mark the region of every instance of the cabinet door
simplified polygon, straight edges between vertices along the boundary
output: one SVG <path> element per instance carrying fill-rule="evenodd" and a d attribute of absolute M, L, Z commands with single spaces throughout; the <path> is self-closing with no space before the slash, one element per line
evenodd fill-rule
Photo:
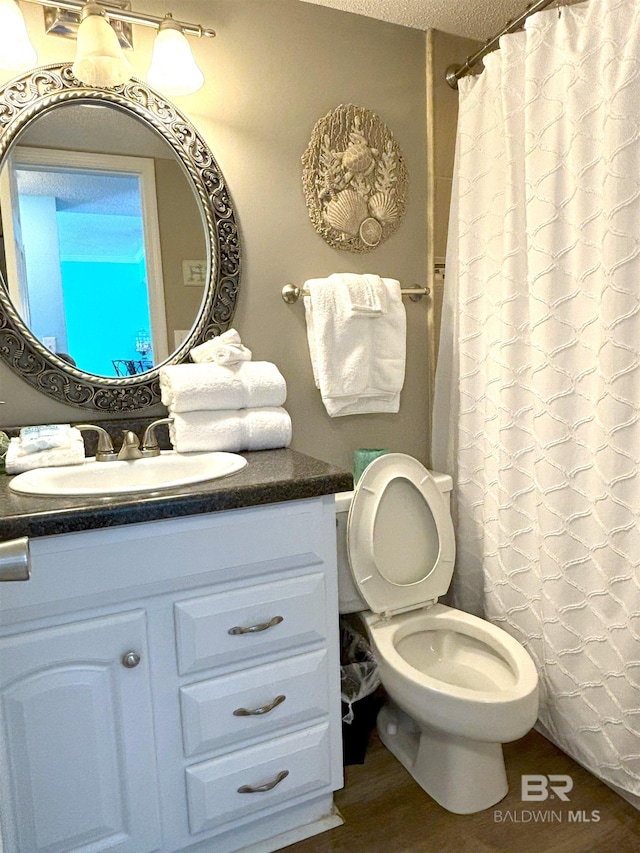
<path fill-rule="evenodd" d="M 142 610 L 78 622 L 0 639 L 0 695 L 4 760 L 8 763 L 10 816 L 19 853 L 89 853 L 97 850 L 121 853 L 153 853 L 161 844 L 146 636 L 146 617 Z M 131 650 L 141 657 L 137 666 L 135 657 L 123 665 L 123 656 Z"/>

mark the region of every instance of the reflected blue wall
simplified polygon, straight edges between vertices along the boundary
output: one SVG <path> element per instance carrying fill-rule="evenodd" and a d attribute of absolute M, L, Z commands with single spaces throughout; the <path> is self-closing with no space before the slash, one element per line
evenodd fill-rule
<path fill-rule="evenodd" d="M 140 359 L 140 354 L 135 351 L 135 340 L 137 332 L 142 329 L 150 331 L 150 322 L 144 261 L 129 264 L 64 261 L 61 264 L 65 310 L 67 325 L 68 352 L 82 369 L 88 372 L 106 376 L 116 376 L 112 361 L 116 359 Z"/>

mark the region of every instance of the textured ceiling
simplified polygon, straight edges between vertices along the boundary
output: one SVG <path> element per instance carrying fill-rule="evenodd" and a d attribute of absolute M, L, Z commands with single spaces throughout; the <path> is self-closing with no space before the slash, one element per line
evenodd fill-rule
<path fill-rule="evenodd" d="M 457 35 L 485 41 L 501 30 L 506 22 L 523 12 L 527 4 L 527 0 L 303 0 L 303 1 L 364 15 L 393 23 L 424 30 L 432 28 Z"/>

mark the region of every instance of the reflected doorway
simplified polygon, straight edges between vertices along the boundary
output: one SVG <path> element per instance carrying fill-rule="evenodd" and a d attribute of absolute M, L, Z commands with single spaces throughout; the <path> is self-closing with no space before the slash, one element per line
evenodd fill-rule
<path fill-rule="evenodd" d="M 144 372 L 168 357 L 163 283 L 153 159 L 18 147 L 11 156 L 11 168 L 4 169 L 1 189 L 4 231 L 13 229 L 13 240 L 7 241 L 7 248 L 15 247 L 15 257 L 6 256 L 10 295 L 26 324 L 45 347 L 78 365 L 82 370 L 101 376 L 121 376 Z"/>

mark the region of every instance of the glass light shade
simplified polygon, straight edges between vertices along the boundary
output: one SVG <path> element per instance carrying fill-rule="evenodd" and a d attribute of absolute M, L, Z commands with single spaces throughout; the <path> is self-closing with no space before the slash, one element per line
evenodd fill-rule
<path fill-rule="evenodd" d="M 23 71 L 35 65 L 37 61 L 37 54 L 29 38 L 25 22 L 22 13 L 14 0 L 0 0 L 0 68 L 16 72 Z"/>
<path fill-rule="evenodd" d="M 78 27 L 76 58 L 71 70 L 77 79 L 89 86 L 104 88 L 118 86 L 131 78 L 131 66 L 124 56 L 115 32 L 103 15 L 89 12 Z"/>
<path fill-rule="evenodd" d="M 191 94 L 201 88 L 204 82 L 204 75 L 196 63 L 185 35 L 178 29 L 171 27 L 160 28 L 154 42 L 151 63 L 147 76 L 147 80 L 150 85 L 167 95 L 176 96 Z"/>

